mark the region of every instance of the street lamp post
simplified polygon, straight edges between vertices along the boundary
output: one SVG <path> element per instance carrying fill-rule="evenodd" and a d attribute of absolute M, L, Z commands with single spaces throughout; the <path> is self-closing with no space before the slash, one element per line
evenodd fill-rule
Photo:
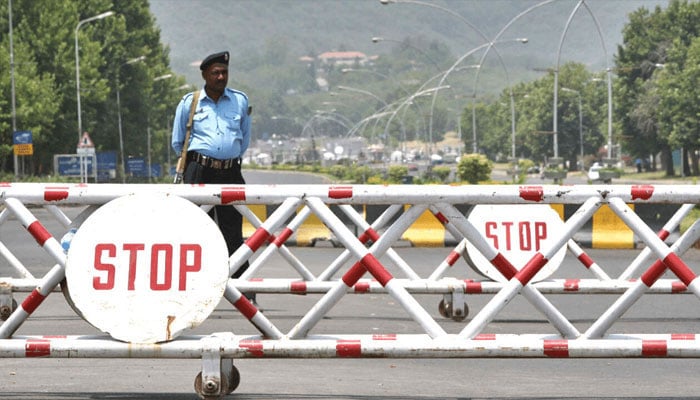
<path fill-rule="evenodd" d="M 579 130 L 580 152 L 580 161 L 581 169 L 583 170 L 584 147 L 583 142 L 582 116 L 582 97 L 580 92 L 576 90 L 567 88 L 562 86 L 562 91 L 573 93 L 577 94 L 578 100 L 579 126 Z"/>
<path fill-rule="evenodd" d="M 78 35 L 80 27 L 84 24 L 93 21 L 105 18 L 115 14 L 114 11 L 108 11 L 98 15 L 79 21 L 75 29 L 75 52 L 76 74 L 76 89 L 77 105 L 78 127 L 78 140 L 80 141 L 82 134 L 81 102 L 80 91 L 79 45 L 78 39 Z"/>
<path fill-rule="evenodd" d="M 553 122 L 553 135 L 554 157 L 558 158 L 557 106 L 558 98 L 558 77 L 561 54 L 563 43 L 571 23 L 579 8 L 583 6 L 591 17 L 593 21 L 600 39 L 606 65 L 607 77 L 608 105 L 608 150 L 607 155 L 609 160 L 612 160 L 612 71 L 609 64 L 604 38 L 599 22 L 584 0 L 580 0 L 572 11 L 566 23 L 561 36 L 557 53 L 556 66 L 554 70 Z"/>
<path fill-rule="evenodd" d="M 80 27 L 84 24 L 93 21 L 105 18 L 115 14 L 114 11 L 108 11 L 98 15 L 79 21 L 75 29 L 75 53 L 76 75 L 76 90 L 77 106 L 78 128 L 78 144 L 82 137 L 82 125 L 81 108 L 80 85 L 79 58 L 79 46 L 78 35 Z M 87 182 L 87 167 L 85 167 L 85 175 L 83 175 L 83 155 L 80 156 L 81 172 L 81 182 Z"/>
<path fill-rule="evenodd" d="M 142 61 L 147 57 L 141 56 L 136 58 L 131 59 L 120 65 L 117 70 L 116 79 L 116 91 L 118 114 L 118 127 L 120 150 L 120 154 L 121 168 L 120 172 L 122 177 L 122 183 L 126 183 L 125 163 L 124 150 L 124 146 L 122 124 L 122 119 L 120 101 L 120 71 L 122 66 L 136 63 Z"/>

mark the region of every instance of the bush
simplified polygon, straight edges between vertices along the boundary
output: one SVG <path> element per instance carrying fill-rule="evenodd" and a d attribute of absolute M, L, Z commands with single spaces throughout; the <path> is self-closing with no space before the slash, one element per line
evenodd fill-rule
<path fill-rule="evenodd" d="M 485 155 L 477 154 L 467 154 L 461 158 L 457 166 L 457 173 L 460 179 L 468 182 L 471 184 L 475 184 L 481 181 L 489 180 L 492 172 L 493 164 Z"/>
<path fill-rule="evenodd" d="M 436 166 L 432 168 L 432 174 L 438 181 L 442 183 L 446 183 L 449 177 L 451 170 L 451 168 L 447 166 Z"/>
<path fill-rule="evenodd" d="M 403 179 L 408 173 L 408 167 L 401 165 L 393 165 L 388 168 L 387 177 L 389 183 L 402 183 Z"/>

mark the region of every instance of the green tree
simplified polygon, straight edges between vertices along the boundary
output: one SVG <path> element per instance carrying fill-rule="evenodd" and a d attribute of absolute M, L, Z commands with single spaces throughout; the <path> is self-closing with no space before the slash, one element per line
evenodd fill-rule
<path fill-rule="evenodd" d="M 75 48 L 75 33 L 79 22 L 109 10 L 116 12 L 112 16 L 82 24 L 78 32 L 80 79 L 81 119 L 83 131 L 89 132 L 99 151 L 118 150 L 118 120 L 116 102 L 116 77 L 119 73 L 122 117 L 125 146 L 130 154 L 145 154 L 147 145 L 146 134 L 150 126 L 156 141 L 152 154 L 156 162 L 165 158 L 165 138 L 175 105 L 183 93 L 173 90 L 185 82 L 180 76 L 154 83 L 154 77 L 170 74 L 168 51 L 160 42 L 160 35 L 149 9 L 147 0 L 121 1 L 99 0 L 13 0 L 12 7 L 16 94 L 17 129 L 33 131 L 34 155 L 26 157 L 29 165 L 28 173 L 48 174 L 53 171 L 53 154 L 74 153 L 79 139 L 77 109 Z M 3 6 L 0 10 L 0 73 L 0 89 L 3 101 L 10 98 L 8 9 Z M 3 103 L 0 113 L 0 127 L 4 133 L 11 130 L 11 106 Z M 0 150 L 11 146 L 11 135 L 2 134 L 0 138 Z M 142 64 L 123 65 L 126 61 L 141 56 L 147 57 Z M 11 171 L 12 165 L 8 158 L 0 161 L 0 170 Z"/>
<path fill-rule="evenodd" d="M 692 91 L 686 96 L 678 91 L 687 90 L 694 79 L 689 59 L 695 50 L 690 50 L 700 31 L 700 3 L 679 0 L 672 0 L 665 9 L 658 7 L 651 11 L 642 8 L 630 15 L 630 21 L 623 30 L 623 42 L 616 55 L 616 70 L 618 74 L 615 102 L 619 127 L 623 131 L 624 145 L 636 156 L 645 157 L 659 152 L 667 175 L 674 175 L 670 151 L 680 145 L 688 146 L 686 152 L 694 153 L 698 144 L 693 144 L 692 133 L 693 116 L 685 113 L 694 109 L 688 101 Z M 658 101 L 659 108 L 651 107 Z M 668 71 L 658 71 L 662 68 L 668 67 Z M 672 115 L 675 111 L 682 114 Z"/>
<path fill-rule="evenodd" d="M 468 182 L 471 184 L 476 184 L 480 181 L 484 181 L 490 179 L 493 164 L 487 157 L 482 154 L 466 154 L 460 159 L 457 166 L 457 173 L 460 179 Z"/>

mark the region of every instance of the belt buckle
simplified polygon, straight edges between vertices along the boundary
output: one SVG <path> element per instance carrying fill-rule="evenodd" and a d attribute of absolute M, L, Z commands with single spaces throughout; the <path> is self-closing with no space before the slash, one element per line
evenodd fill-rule
<path fill-rule="evenodd" d="M 221 169 L 222 161 L 217 159 L 211 159 L 211 164 L 212 168 L 219 169 Z"/>

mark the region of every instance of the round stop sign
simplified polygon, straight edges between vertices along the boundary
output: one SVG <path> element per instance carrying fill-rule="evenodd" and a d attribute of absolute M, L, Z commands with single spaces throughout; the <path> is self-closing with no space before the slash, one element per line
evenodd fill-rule
<path fill-rule="evenodd" d="M 66 260 L 67 298 L 87 322 L 116 339 L 136 343 L 152 343 L 171 340 L 185 329 L 195 327 L 205 320 L 218 304 L 224 292 L 229 276 L 227 247 L 218 227 L 208 215 L 193 203 L 178 197 L 153 194 L 140 194 L 121 197 L 111 201 L 98 209 L 84 221 L 71 241 Z"/>
<path fill-rule="evenodd" d="M 519 270 L 538 252 L 554 239 L 562 236 L 564 229 L 563 222 L 557 213 L 549 205 L 543 204 L 535 205 L 475 205 L 469 214 L 468 219 L 489 243 L 508 259 L 513 266 Z M 466 248 L 466 258 L 468 262 L 476 271 L 493 280 L 503 282 L 508 280 L 468 241 Z M 560 265 L 566 253 L 566 246 L 562 246 L 555 254 L 540 270 L 533 278 L 533 282 L 548 278 Z"/>

